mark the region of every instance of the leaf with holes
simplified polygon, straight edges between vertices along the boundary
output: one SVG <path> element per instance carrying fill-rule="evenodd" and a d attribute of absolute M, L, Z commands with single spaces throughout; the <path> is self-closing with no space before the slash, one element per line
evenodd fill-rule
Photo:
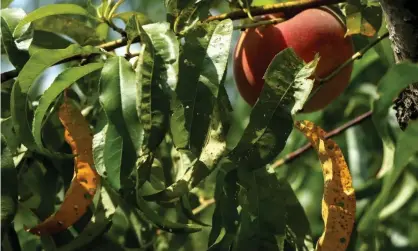
<path fill-rule="evenodd" d="M 77 156 L 74 159 L 74 176 L 70 186 L 58 211 L 36 226 L 26 230 L 38 235 L 59 233 L 71 226 L 86 213 L 88 207 L 92 202 L 93 198 L 96 193 L 97 188 L 100 184 L 100 177 L 93 167 L 94 165 L 92 151 L 92 135 L 88 123 L 80 112 L 69 103 L 64 103 L 59 110 L 59 117 L 65 129 L 65 139 L 72 149 L 73 154 Z"/>
<path fill-rule="evenodd" d="M 175 91 L 175 96 L 172 101 L 171 108 L 173 111 L 170 122 L 170 126 L 174 144 L 179 149 L 184 149 L 191 150 L 195 155 L 199 156 L 206 139 L 209 128 L 211 123 L 210 119 L 216 99 L 218 95 L 219 87 L 222 82 L 226 68 L 232 36 L 232 20 L 225 20 L 221 22 L 213 22 L 197 26 L 185 36 L 185 40 L 180 57 L 179 76 L 179 81 Z"/>
<path fill-rule="evenodd" d="M 356 200 L 350 172 L 341 150 L 337 144 L 332 139 L 325 139 L 325 131 L 313 123 L 305 120 L 296 122 L 294 126 L 306 136 L 313 146 L 317 153 L 322 167 L 324 179 L 324 193 L 322 201 L 322 215 L 324 222 L 325 228 L 322 235 L 317 243 L 316 250 L 346 250 L 349 243 L 350 237 L 352 232 L 355 219 L 356 205 Z"/>
<path fill-rule="evenodd" d="M 312 90 L 313 82 L 307 79 L 314 71 L 319 58 L 315 58 L 312 62 L 305 64 L 303 60 L 297 56 L 293 49 L 289 48 L 277 54 L 269 65 L 264 77 L 266 83 L 263 87 L 260 97 L 250 113 L 250 121 L 237 145 L 229 155 L 239 166 L 245 166 L 252 169 L 259 168 L 267 164 L 275 158 L 285 146 L 288 137 L 292 130 L 293 121 L 291 116 L 298 108 L 302 107 L 308 93 Z"/>

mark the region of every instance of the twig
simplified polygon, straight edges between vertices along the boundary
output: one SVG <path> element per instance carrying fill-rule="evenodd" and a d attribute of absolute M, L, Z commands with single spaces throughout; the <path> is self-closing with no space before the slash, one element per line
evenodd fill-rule
<path fill-rule="evenodd" d="M 103 21 L 112 29 L 120 34 L 121 34 L 121 36 L 125 38 L 126 36 L 127 38 L 127 34 L 126 31 L 121 28 L 117 27 L 113 22 L 114 21 L 109 20 L 104 18 Z"/>
<path fill-rule="evenodd" d="M 199 213 L 211 205 L 215 203 L 215 199 L 213 198 L 209 199 L 206 199 L 208 200 L 202 199 L 200 201 L 200 205 L 192 210 L 193 214 L 195 215 Z"/>
<path fill-rule="evenodd" d="M 241 30 L 245 29 L 252 28 L 265 25 L 272 25 L 280 23 L 286 20 L 285 18 L 273 18 L 275 19 L 265 20 L 256 22 L 248 23 L 250 24 L 245 24 L 237 26 L 234 26 L 233 30 Z"/>
<path fill-rule="evenodd" d="M 334 77 L 342 70 L 346 67 L 351 64 L 356 60 L 362 58 L 365 53 L 372 48 L 381 41 L 389 36 L 389 32 L 384 34 L 378 37 L 374 41 L 370 43 L 359 51 L 352 55 L 352 57 L 340 65 L 327 76 L 323 78 L 316 78 L 316 80 L 319 84 L 317 88 L 311 93 L 310 94 L 307 102 L 313 97 L 314 97 L 319 90 L 323 87 L 326 82 L 330 80 Z"/>
<path fill-rule="evenodd" d="M 373 111 L 369 111 L 357 117 L 350 121 L 335 129 L 326 134 L 325 137 L 327 139 L 339 134 L 349 128 L 362 122 L 371 117 Z M 271 168 L 276 168 L 284 164 L 288 163 L 292 161 L 299 156 L 310 149 L 313 146 L 309 143 L 293 152 L 288 154 L 283 158 L 278 160 L 274 163 L 272 164 Z"/>
<path fill-rule="evenodd" d="M 346 2 L 346 0 L 296 0 L 292 1 L 280 3 L 264 5 L 262 6 L 252 7 L 248 9 L 252 16 L 257 16 L 267 14 L 282 12 L 287 12 L 300 11 L 306 9 L 313 8 L 325 5 L 337 4 L 338 3 Z M 247 13 L 243 10 L 234 11 L 215 16 L 211 16 L 204 21 L 208 22 L 216 20 L 223 20 L 229 18 L 233 20 L 240 19 L 248 17 Z"/>
<path fill-rule="evenodd" d="M 384 39 L 389 36 L 389 33 L 388 32 L 380 36 L 375 40 L 363 48 L 359 51 L 352 55 L 352 57 L 348 60 L 342 64 L 337 68 L 330 74 L 324 78 L 320 79 L 316 79 L 319 80 L 321 84 L 322 83 L 328 81 L 334 77 L 336 75 L 344 68 L 350 64 L 354 61 L 363 57 L 363 56 L 368 50 L 372 48 L 377 44 Z"/>

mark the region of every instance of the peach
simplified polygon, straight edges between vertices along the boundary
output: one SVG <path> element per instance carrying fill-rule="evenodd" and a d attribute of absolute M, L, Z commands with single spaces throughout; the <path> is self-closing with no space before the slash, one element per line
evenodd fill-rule
<path fill-rule="evenodd" d="M 327 9 L 320 8 L 316 9 L 308 9 L 281 23 L 274 25 L 263 26 L 248 29 L 242 33 L 235 49 L 234 58 L 234 75 L 238 90 L 245 101 L 251 105 L 255 105 L 264 84 L 263 76 L 268 66 L 276 54 L 288 47 L 293 48 L 298 56 L 306 62 L 312 61 L 316 53 L 319 53 L 320 59 L 315 72 L 315 78 L 322 78 L 328 75 L 340 65 L 350 58 L 354 52 L 352 41 L 350 37 L 345 37 L 346 29 L 342 21 L 333 13 Z M 312 112 L 321 109 L 333 101 L 345 88 L 349 83 L 352 70 L 352 64 L 350 64 L 328 81 L 323 83 L 323 85 L 318 91 L 305 105 L 303 109 L 304 112 Z M 315 80 L 314 89 L 318 87 L 319 81 Z M 272 18 L 273 14 L 267 17 Z"/>

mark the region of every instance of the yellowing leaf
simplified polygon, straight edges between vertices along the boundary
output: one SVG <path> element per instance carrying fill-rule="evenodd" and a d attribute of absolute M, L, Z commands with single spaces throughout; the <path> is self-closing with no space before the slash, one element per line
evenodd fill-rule
<path fill-rule="evenodd" d="M 324 193 L 322 203 L 322 216 L 324 221 L 325 229 L 316 246 L 316 250 L 321 251 L 343 251 L 347 248 L 353 227 L 355 218 L 356 202 L 351 176 L 342 152 L 338 145 L 332 139 L 325 139 L 325 131 L 311 122 L 306 120 L 296 122 L 295 127 L 299 129 L 309 140 L 317 152 L 321 163 L 324 179 Z"/>
<path fill-rule="evenodd" d="M 59 110 L 59 118 L 65 129 L 65 140 L 72 147 L 72 152 L 75 156 L 74 161 L 74 176 L 71 184 L 66 194 L 63 202 L 58 211 L 36 226 L 26 231 L 39 235 L 58 233 L 68 228 L 81 218 L 86 212 L 88 207 L 91 203 L 93 198 L 100 183 L 100 177 L 93 168 L 92 143 L 93 138 L 88 123 L 79 110 L 78 110 L 69 103 L 64 103 Z"/>

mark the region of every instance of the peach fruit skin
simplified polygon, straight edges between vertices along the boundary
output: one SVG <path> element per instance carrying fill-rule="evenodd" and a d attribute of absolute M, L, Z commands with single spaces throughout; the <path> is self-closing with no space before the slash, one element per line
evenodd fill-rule
<path fill-rule="evenodd" d="M 292 18 L 284 22 L 278 24 L 248 29 L 242 33 L 235 49 L 234 62 L 234 75 L 238 90 L 245 101 L 251 105 L 255 105 L 264 84 L 263 76 L 268 66 L 276 54 L 288 47 L 293 48 L 298 56 L 306 62 L 312 61 L 316 53 L 319 53 L 320 59 L 314 75 L 320 78 L 326 76 L 336 68 L 350 58 L 354 52 L 352 41 L 350 37 L 344 37 L 346 30 L 345 26 L 334 15 L 327 11 L 322 9 L 309 9 L 301 12 Z M 303 112 L 312 112 L 321 109 L 327 105 L 339 95 L 349 83 L 352 70 L 352 65 L 351 63 L 325 84 L 304 106 Z M 318 86 L 318 82 L 316 80 L 314 88 Z"/>

